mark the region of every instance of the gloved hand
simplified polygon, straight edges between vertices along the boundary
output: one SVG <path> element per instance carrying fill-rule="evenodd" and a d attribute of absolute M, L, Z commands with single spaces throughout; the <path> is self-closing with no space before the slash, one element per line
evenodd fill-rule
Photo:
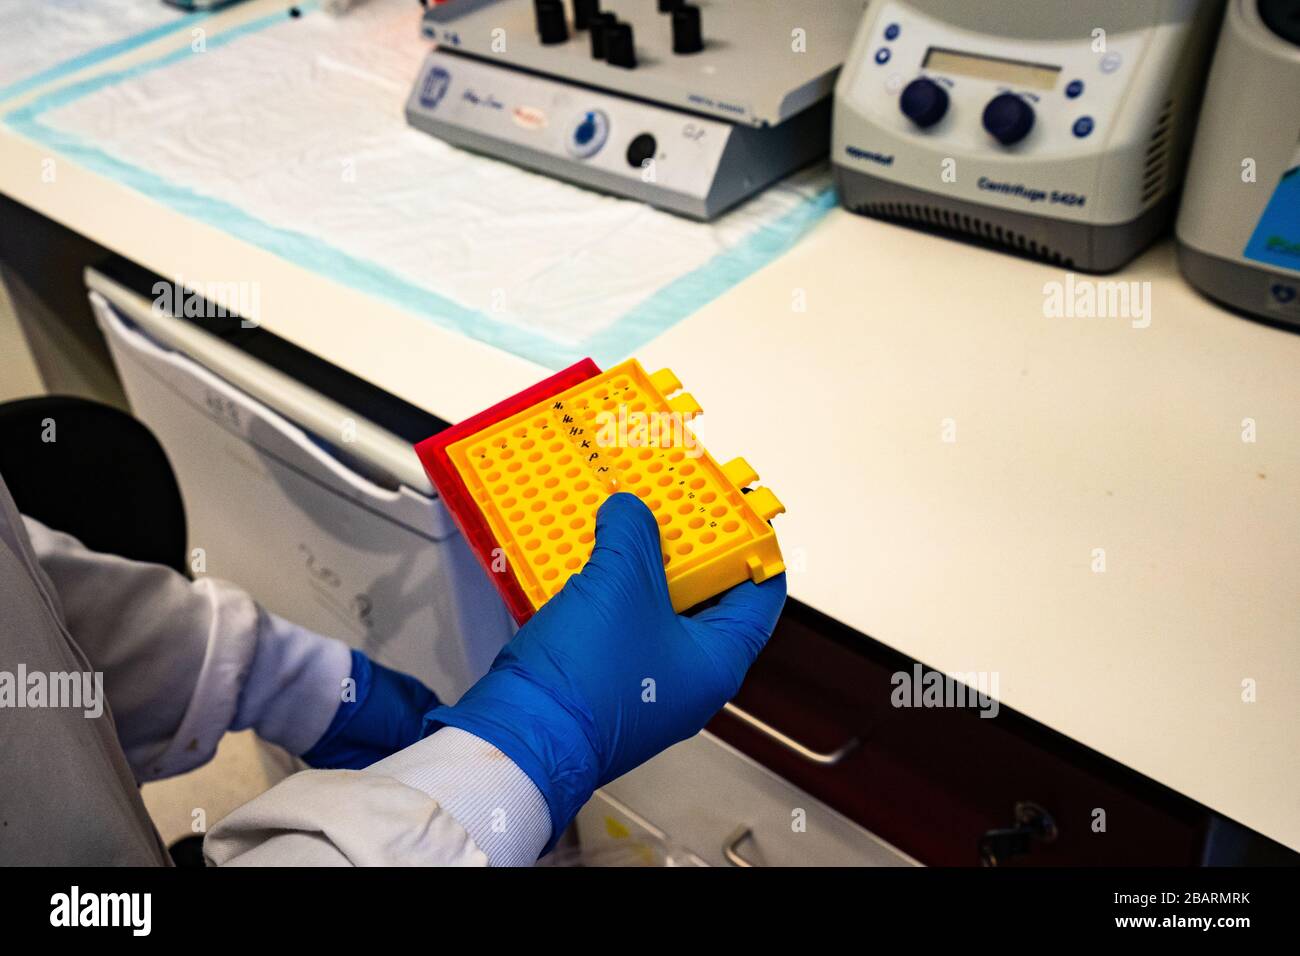
<path fill-rule="evenodd" d="M 691 617 L 674 614 L 668 592 L 657 524 L 650 510 L 634 495 L 621 493 L 611 496 L 598 513 L 594 551 L 586 564 L 518 633 L 496 658 L 489 672 L 453 706 L 441 706 L 428 715 L 426 734 L 444 726 L 458 727 L 495 745 L 529 776 L 547 801 L 552 823 L 552 846 L 595 788 L 627 772 L 669 746 L 695 734 L 737 692 L 745 674 L 774 629 L 787 593 L 784 574 L 757 585 L 747 581 L 727 592 L 717 604 Z"/>
<path fill-rule="evenodd" d="M 351 676 L 355 682 L 355 700 L 343 700 L 325 733 L 301 758 L 312 767 L 336 769 L 361 769 L 422 739 L 425 714 L 439 703 L 436 695 L 415 678 L 371 661 L 364 653 L 353 649 Z"/>

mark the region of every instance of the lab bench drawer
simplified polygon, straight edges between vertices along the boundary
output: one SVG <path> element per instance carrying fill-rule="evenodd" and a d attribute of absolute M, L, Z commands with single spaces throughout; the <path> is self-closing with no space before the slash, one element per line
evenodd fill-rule
<path fill-rule="evenodd" d="M 895 672 L 912 672 L 914 661 L 793 601 L 733 703 L 710 723 L 709 730 L 769 769 L 926 865 L 1197 865 L 1211 814 L 1204 807 L 1006 708 L 990 719 L 971 708 L 894 708 L 890 702 Z M 1055 825 L 1050 840 L 1011 832 L 1040 818 L 1039 807 Z M 1104 812 L 1104 832 L 1095 828 L 1099 810 Z"/>
<path fill-rule="evenodd" d="M 603 793 L 621 805 L 672 844 L 688 850 L 711 866 L 911 866 L 916 862 L 839 813 L 764 768 L 706 731 L 677 745 L 603 788 Z"/>
<path fill-rule="evenodd" d="M 578 847 L 557 850 L 552 865 L 580 865 L 590 867 L 691 867 L 707 865 L 699 857 L 673 842 L 665 833 L 601 789 L 596 792 L 578 814 L 574 822 L 578 838 Z"/>

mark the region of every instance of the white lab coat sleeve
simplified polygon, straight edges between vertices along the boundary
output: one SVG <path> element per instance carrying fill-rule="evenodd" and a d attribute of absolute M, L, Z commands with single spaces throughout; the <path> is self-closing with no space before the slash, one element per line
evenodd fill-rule
<path fill-rule="evenodd" d="M 345 644 L 293 625 L 263 610 L 241 589 L 212 577 L 191 581 L 169 568 L 91 551 L 74 538 L 23 518 L 39 566 L 52 585 L 69 631 L 96 670 L 104 674 L 104 691 L 113 713 L 120 744 L 137 779 L 142 782 L 181 773 L 209 760 L 226 730 L 252 727 L 264 738 L 298 754 L 310 748 L 324 733 L 340 704 L 342 682 L 351 672 L 351 654 Z"/>
<path fill-rule="evenodd" d="M 224 818 L 209 832 L 203 848 L 209 863 L 220 865 L 532 865 L 550 837 L 550 818 L 544 799 L 527 775 L 497 748 L 473 735 L 455 728 L 445 728 L 363 771 L 313 770 L 296 774 Z"/>

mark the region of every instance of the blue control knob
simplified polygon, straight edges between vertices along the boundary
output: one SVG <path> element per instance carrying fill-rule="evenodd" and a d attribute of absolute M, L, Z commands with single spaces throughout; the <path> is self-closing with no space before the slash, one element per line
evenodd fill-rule
<path fill-rule="evenodd" d="M 983 127 L 1004 146 L 1010 146 L 1024 139 L 1033 128 L 1035 120 L 1034 110 L 1030 103 L 1021 97 L 1010 93 L 1002 93 L 990 100 L 983 114 Z"/>
<path fill-rule="evenodd" d="M 899 103 L 901 111 L 919 127 L 926 128 L 933 126 L 943 118 L 949 108 L 949 95 L 942 85 L 930 79 L 922 77 L 912 81 L 902 90 Z"/>
<path fill-rule="evenodd" d="M 578 159 L 589 159 L 601 150 L 608 137 L 610 126 L 609 118 L 605 112 L 600 110 L 590 110 L 579 114 L 572 120 L 569 126 L 565 144 L 569 154 Z"/>

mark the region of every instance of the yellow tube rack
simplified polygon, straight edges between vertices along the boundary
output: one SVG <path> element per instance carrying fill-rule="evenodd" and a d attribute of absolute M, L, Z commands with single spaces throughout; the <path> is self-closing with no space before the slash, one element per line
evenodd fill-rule
<path fill-rule="evenodd" d="M 747 579 L 759 583 L 785 570 L 775 533 L 767 521 L 786 510 L 771 490 L 764 487 L 744 492 L 759 476 L 741 457 L 719 466 L 685 424 L 702 410 L 689 393 L 680 393 L 682 383 L 667 368 L 649 376 L 634 358 L 447 446 L 449 459 L 479 508 L 534 610 L 543 606 L 586 561 L 593 547 L 596 512 L 607 497 L 621 491 L 638 495 L 652 511 L 658 523 L 665 571 L 673 607 L 681 612 Z"/>

